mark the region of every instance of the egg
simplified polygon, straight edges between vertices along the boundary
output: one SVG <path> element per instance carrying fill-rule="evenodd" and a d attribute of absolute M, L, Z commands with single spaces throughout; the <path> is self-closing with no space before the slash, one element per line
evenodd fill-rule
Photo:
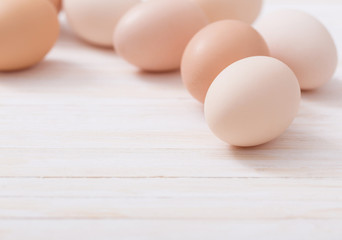
<path fill-rule="evenodd" d="M 140 69 L 147 71 L 153 71 L 157 72 L 168 71 L 179 69 L 183 52 L 187 44 L 194 35 L 202 28 L 207 25 L 208 21 L 203 11 L 194 3 L 188 0 L 156 0 L 141 3 L 130 10 L 124 15 L 118 24 L 113 38 L 115 48 L 118 54 L 126 60 Z"/>
<path fill-rule="evenodd" d="M 57 39 L 59 34 L 59 26 L 57 12 L 52 4 L 45 0 L 0 0 L 0 71 L 9 71 L 18 70 L 30 67 L 40 62 L 53 46 Z"/>
<path fill-rule="evenodd" d="M 208 89 L 212 82 L 221 71 L 231 64 L 246 57 L 257 56 L 265 56 L 269 55 L 269 51 L 265 41 L 259 33 L 252 27 L 250 25 L 240 21 L 234 20 L 223 20 L 210 24 L 197 33 L 191 40 L 186 48 L 182 59 L 181 70 L 182 77 L 184 84 L 193 97 L 203 103 Z"/>
<path fill-rule="evenodd" d="M 276 58 L 287 64 L 295 73 L 299 81 L 302 90 L 311 90 L 316 89 L 322 86 L 332 78 L 337 67 L 337 51 L 336 46 L 332 37 L 324 25 L 312 16 L 301 11 L 293 10 L 279 10 L 261 18 L 256 27 L 263 36 L 268 44 L 271 56 Z"/>
<path fill-rule="evenodd" d="M 301 94 L 297 78 L 291 69 L 284 63 L 274 58 L 261 56 L 257 56 L 240 60 L 223 70 L 217 77 L 210 87 L 207 94 L 204 107 L 205 119 L 213 133 L 222 140 L 232 145 L 242 147 L 250 147 L 266 143 L 278 137 L 287 129 L 294 119 L 299 109 Z"/>
<path fill-rule="evenodd" d="M 112 47 L 112 35 L 117 23 L 123 14 L 134 5 L 140 2 L 139 0 L 68 0 L 64 0 L 63 5 L 68 21 L 77 36 L 91 44 L 103 47 Z"/>
<path fill-rule="evenodd" d="M 195 2 L 203 9 L 209 18 L 211 22 L 228 19 L 234 19 L 244 21 L 248 23 L 252 23 L 256 19 L 260 12 L 262 8 L 263 0 L 192 0 Z"/>
<path fill-rule="evenodd" d="M 56 7 L 57 11 L 60 11 L 62 6 L 62 0 L 48 0 Z"/>

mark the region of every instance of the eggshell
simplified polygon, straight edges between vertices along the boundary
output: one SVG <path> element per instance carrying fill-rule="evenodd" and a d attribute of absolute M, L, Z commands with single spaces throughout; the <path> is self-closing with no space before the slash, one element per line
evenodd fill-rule
<path fill-rule="evenodd" d="M 32 66 L 41 61 L 53 46 L 57 39 L 59 34 L 59 26 L 57 12 L 52 4 L 45 0 L 0 0 L 0 71 L 9 71 L 23 69 Z"/>
<path fill-rule="evenodd" d="M 183 81 L 189 92 L 198 100 L 203 103 L 208 89 L 210 85 L 219 73 L 228 66 L 236 61 L 247 57 L 263 55 L 265 56 L 269 55 L 268 48 L 264 40 L 258 32 L 249 25 L 243 22 L 235 20 L 223 20 L 211 24 L 206 27 L 197 33 L 189 43 L 184 53 L 182 61 L 181 70 Z"/>
<path fill-rule="evenodd" d="M 64 10 L 66 13 L 68 21 L 76 34 L 84 40 L 92 44 L 104 47 L 112 47 L 112 35 L 117 23 L 124 13 L 136 4 L 140 2 L 139 0 L 69 0 L 64 0 L 63 4 Z"/>
<path fill-rule="evenodd" d="M 208 22 L 206 17 L 202 10 L 193 2 L 186 0 L 156 0 L 141 3 L 133 8 L 125 14 L 118 24 L 114 36 L 114 45 L 118 54 L 126 60 L 139 68 L 148 71 L 167 71 L 179 69 L 183 52 L 187 44 L 197 31 L 204 27 Z"/>
<path fill-rule="evenodd" d="M 271 56 L 280 60 L 290 66 L 297 76 L 302 90 L 310 90 L 319 88 L 332 78 L 337 66 L 337 50 L 333 39 L 326 28 L 317 19 L 306 13 L 295 10 L 279 10 L 268 15 L 260 19 L 256 26 L 265 39 L 269 46 Z"/>
<path fill-rule="evenodd" d="M 62 2 L 62 0 L 49 0 L 56 8 L 58 12 L 61 10 Z"/>
<path fill-rule="evenodd" d="M 243 147 L 256 146 L 267 142 L 281 135 L 288 127 L 292 122 L 296 115 L 299 107 L 301 94 L 297 78 L 290 68 L 279 60 L 268 57 L 257 56 L 244 59 L 232 64 L 220 73 L 212 84 L 208 92 L 205 102 L 205 118 L 210 128 L 217 137 L 232 145 Z"/>
<path fill-rule="evenodd" d="M 209 18 L 211 22 L 228 19 L 234 19 L 243 21 L 248 23 L 252 23 L 256 19 L 260 12 L 262 8 L 263 0 L 192 0 L 195 2 L 203 9 Z"/>

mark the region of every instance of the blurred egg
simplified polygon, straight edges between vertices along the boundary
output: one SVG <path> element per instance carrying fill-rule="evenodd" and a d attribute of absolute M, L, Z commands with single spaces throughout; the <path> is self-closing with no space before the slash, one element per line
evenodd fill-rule
<path fill-rule="evenodd" d="M 231 64 L 241 59 L 248 57 L 261 55 L 265 56 L 269 55 L 268 48 L 264 40 L 258 32 L 249 25 L 243 22 L 235 20 L 223 20 L 211 24 L 200 31 L 194 36 L 187 46 L 182 59 L 181 72 L 184 84 L 193 97 L 203 103 L 208 89 L 212 82 L 221 71 Z"/>
<path fill-rule="evenodd" d="M 241 60 L 229 66 L 219 74 L 209 89 L 205 102 L 205 118 L 210 128 L 217 137 L 226 142 L 234 146 L 247 147 L 259 145 L 272 140 L 279 136 L 290 126 L 298 111 L 301 96 L 300 89 L 297 78 L 293 72 L 287 65 L 276 59 L 269 57 L 257 56 L 259 57 L 252 57 Z"/>
<path fill-rule="evenodd" d="M 117 23 L 122 15 L 129 9 L 136 4 L 140 2 L 139 0 L 64 0 L 63 3 L 64 10 L 66 13 L 68 21 L 76 34 L 84 40 L 95 45 L 106 47 L 112 47 L 112 36 Z"/>
<path fill-rule="evenodd" d="M 62 0 L 48 0 L 56 7 L 57 11 L 60 11 L 61 9 L 62 4 Z"/>
<path fill-rule="evenodd" d="M 118 24 L 114 36 L 114 45 L 116 50 L 119 55 L 132 64 L 143 70 L 150 71 L 167 71 L 179 69 L 183 52 L 187 44 L 197 31 L 207 25 L 207 18 L 201 9 L 194 3 L 188 0 L 156 0 L 141 3 L 130 10 L 125 14 Z"/>
<path fill-rule="evenodd" d="M 23 69 L 34 65 L 43 59 L 53 46 L 57 39 L 59 34 L 59 26 L 57 13 L 52 4 L 45 0 L 0 0 L 0 71 L 10 71 Z"/>
<path fill-rule="evenodd" d="M 198 4 L 205 12 L 211 22 L 228 19 L 234 19 L 243 21 L 248 23 L 252 23 L 256 19 L 260 12 L 262 7 L 262 0 L 191 0 Z"/>
<path fill-rule="evenodd" d="M 285 63 L 295 72 L 302 90 L 309 90 L 319 88 L 332 78 L 337 66 L 337 50 L 334 41 L 326 28 L 317 19 L 306 13 L 295 10 L 280 10 L 263 17 L 257 24 L 257 28 L 263 36 L 268 44 L 271 56 L 277 58 Z"/>

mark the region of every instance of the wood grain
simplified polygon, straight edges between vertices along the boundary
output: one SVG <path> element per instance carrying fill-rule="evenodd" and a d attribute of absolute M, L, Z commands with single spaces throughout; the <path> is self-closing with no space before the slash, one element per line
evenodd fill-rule
<path fill-rule="evenodd" d="M 88 45 L 77 39 L 66 25 L 65 18 L 61 14 L 62 30 L 60 40 L 44 62 L 29 70 L 15 73 L 0 73 L 0 240 L 32 239 L 36 240 L 55 239 L 109 239 L 138 240 L 163 239 L 169 240 L 184 239 L 205 239 L 322 240 L 341 240 L 342 236 L 342 68 L 341 62 L 333 80 L 319 91 L 303 93 L 303 99 L 299 115 L 287 132 L 275 141 L 262 146 L 246 149 L 230 147 L 215 138 L 208 129 L 203 118 L 202 106 L 192 99 L 183 87 L 179 73 L 153 74 L 142 73 L 123 61 L 109 49 L 98 49 Z M 264 12 L 283 7 L 295 7 L 312 13 L 325 23 L 334 36 L 340 51 L 342 47 L 342 3 L 338 1 L 289 1 L 269 0 Z"/>

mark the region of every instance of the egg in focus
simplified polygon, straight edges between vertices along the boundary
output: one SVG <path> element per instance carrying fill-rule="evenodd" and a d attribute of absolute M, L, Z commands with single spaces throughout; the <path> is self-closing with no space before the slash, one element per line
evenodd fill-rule
<path fill-rule="evenodd" d="M 276 59 L 269 57 L 257 56 L 243 59 L 229 66 L 220 73 L 210 87 L 207 94 L 204 107 L 206 121 L 214 134 L 223 141 L 235 146 L 248 147 L 259 145 L 270 141 L 278 137 L 287 129 L 294 119 L 299 109 L 301 94 L 297 78 L 293 72 L 287 65 Z"/>
<path fill-rule="evenodd" d="M 323 24 L 314 17 L 301 11 L 295 10 L 279 10 L 261 18 L 256 27 L 265 39 L 270 49 L 271 56 L 277 58 L 285 63 L 295 72 L 302 90 L 311 90 L 316 89 L 322 86 L 332 78 L 337 67 L 338 56 L 336 46 L 332 37 Z"/>
<path fill-rule="evenodd" d="M 41 61 L 54 45 L 59 35 L 59 25 L 57 12 L 52 4 L 45 0 L 1 0 L 0 3 L 0 56 L 0 71 L 11 71 L 24 69 L 32 66 Z"/>
<path fill-rule="evenodd" d="M 231 64 L 246 57 L 257 56 L 269 56 L 269 51 L 266 43 L 262 37 L 253 27 L 246 23 L 235 20 L 224 20 L 210 24 L 197 33 L 191 40 L 187 46 L 182 59 L 181 70 L 182 77 L 184 84 L 192 96 L 203 103 L 208 89 L 213 81 L 221 71 Z"/>

